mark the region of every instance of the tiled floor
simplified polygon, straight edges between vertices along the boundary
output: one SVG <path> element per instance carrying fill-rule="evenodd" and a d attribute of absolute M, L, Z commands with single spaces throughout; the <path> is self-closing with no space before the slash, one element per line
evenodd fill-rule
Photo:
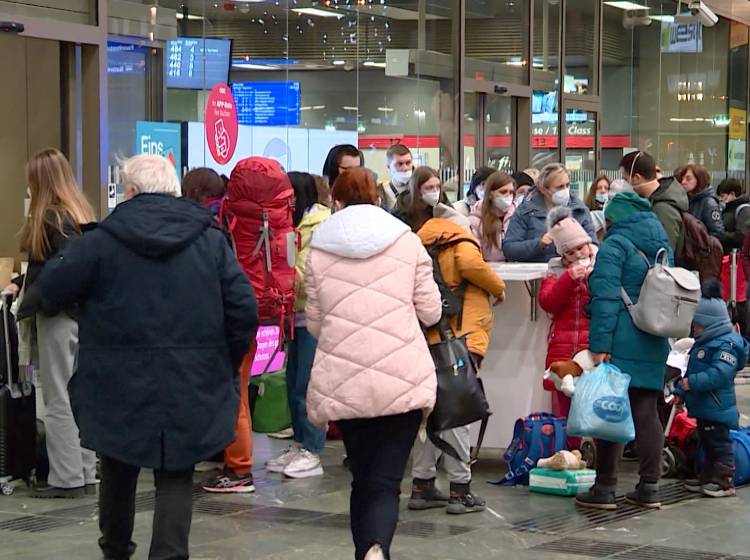
<path fill-rule="evenodd" d="M 392 551 L 393 559 L 428 560 L 538 559 L 613 558 L 624 560 L 719 560 L 750 560 L 750 488 L 740 490 L 735 498 L 722 500 L 688 499 L 656 512 L 622 510 L 619 514 L 592 516 L 577 512 L 571 499 L 529 494 L 525 488 L 502 488 L 485 484 L 486 480 L 498 478 L 503 468 L 493 453 L 475 469 L 475 489 L 486 497 L 489 507 L 485 513 L 451 518 L 442 511 L 408 512 L 402 502 L 401 522 Z M 256 494 L 244 496 L 212 496 L 196 493 L 190 551 L 193 559 L 348 560 L 353 557 L 347 518 L 349 474 L 341 465 L 342 447 L 333 442 L 324 450 L 325 477 L 292 482 L 264 471 L 262 463 L 285 444 L 256 436 Z M 100 559 L 96 541 L 98 536 L 95 500 L 52 502 L 32 500 L 25 488 L 20 487 L 12 497 L 0 497 L 0 559 Z M 144 473 L 139 489 L 141 494 L 134 538 L 139 545 L 135 558 L 147 558 L 152 511 L 150 493 L 153 489 L 150 474 Z M 750 385 L 738 387 L 744 410 L 750 411 Z M 622 476 L 622 491 L 634 482 L 633 473 Z"/>

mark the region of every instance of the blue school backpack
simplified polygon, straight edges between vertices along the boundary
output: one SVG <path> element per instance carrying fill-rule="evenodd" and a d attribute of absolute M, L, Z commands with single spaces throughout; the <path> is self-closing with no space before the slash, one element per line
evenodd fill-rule
<path fill-rule="evenodd" d="M 750 482 L 750 427 L 744 427 L 737 430 L 730 430 L 730 436 L 733 443 L 734 457 L 735 464 L 734 481 L 735 486 L 743 485 Z M 705 453 L 702 448 L 698 452 L 696 459 L 697 471 L 705 461 Z"/>
<path fill-rule="evenodd" d="M 566 449 L 566 435 L 567 419 L 560 417 L 556 417 L 548 413 L 535 413 L 527 417 L 518 419 L 515 424 L 513 438 L 504 455 L 504 459 L 508 466 L 508 471 L 502 480 L 490 483 L 500 485 L 529 485 L 529 472 L 536 467 L 539 459 L 550 457 L 560 450 Z"/>

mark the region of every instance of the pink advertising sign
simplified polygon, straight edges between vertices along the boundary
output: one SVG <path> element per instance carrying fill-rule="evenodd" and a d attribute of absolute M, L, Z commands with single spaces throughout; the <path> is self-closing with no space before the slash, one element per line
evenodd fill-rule
<path fill-rule="evenodd" d="M 214 160 L 221 165 L 226 164 L 231 160 L 237 146 L 238 136 L 238 124 L 236 106 L 231 90 L 228 85 L 220 83 L 214 86 L 208 97 L 205 114 L 205 130 L 208 147 Z"/>
<path fill-rule="evenodd" d="M 283 367 L 285 359 L 285 353 L 280 349 L 276 352 L 280 339 L 279 326 L 259 326 L 256 336 L 256 342 L 257 346 L 255 356 L 251 368 L 251 376 L 259 375 L 265 372 L 268 373 L 278 371 Z M 273 359 L 269 366 L 269 360 Z"/>

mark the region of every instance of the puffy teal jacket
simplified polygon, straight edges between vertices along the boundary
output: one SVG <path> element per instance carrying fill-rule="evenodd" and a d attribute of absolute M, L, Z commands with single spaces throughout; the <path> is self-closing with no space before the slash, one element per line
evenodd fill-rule
<path fill-rule="evenodd" d="M 666 359 L 670 349 L 667 338 L 657 337 L 639 330 L 634 324 L 621 298 L 622 286 L 635 304 L 637 302 L 648 268 L 639 250 L 653 263 L 657 250 L 667 248 L 670 264 L 673 260 L 673 254 L 665 231 L 656 215 L 651 211 L 637 213 L 612 225 L 596 258 L 595 266 L 589 278 L 589 287 L 591 298 L 589 309 L 591 317 L 589 347 L 592 352 L 612 354 L 612 364 L 631 376 L 631 387 L 656 390 L 663 388 Z"/>
<path fill-rule="evenodd" d="M 684 400 L 690 416 L 698 419 L 722 423 L 736 429 L 738 425 L 738 412 L 734 382 L 737 371 L 746 365 L 748 354 L 748 343 L 739 335 L 733 331 L 703 342 L 697 341 L 691 350 L 687 371 L 687 377 L 690 388 L 687 392 L 676 386 L 674 392 Z"/>

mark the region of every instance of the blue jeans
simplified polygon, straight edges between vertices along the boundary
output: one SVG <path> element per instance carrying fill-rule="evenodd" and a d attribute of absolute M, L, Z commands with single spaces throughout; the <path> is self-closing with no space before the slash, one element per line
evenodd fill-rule
<path fill-rule="evenodd" d="M 289 354 L 286 374 L 288 399 L 294 434 L 294 439 L 302 448 L 315 454 L 319 454 L 324 447 L 326 432 L 317 428 L 307 419 L 306 402 L 307 390 L 317 345 L 316 339 L 312 337 L 305 327 L 295 327 L 293 340 L 290 341 L 288 349 Z"/>

